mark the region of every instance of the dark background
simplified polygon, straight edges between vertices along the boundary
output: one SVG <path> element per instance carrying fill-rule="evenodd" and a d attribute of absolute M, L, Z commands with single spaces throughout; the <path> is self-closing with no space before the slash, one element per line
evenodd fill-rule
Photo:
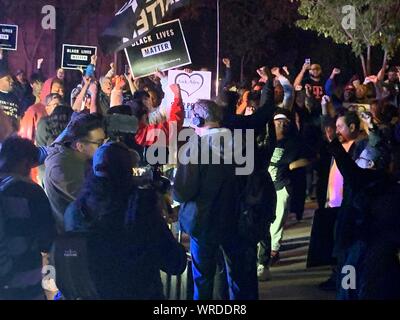
<path fill-rule="evenodd" d="M 38 58 L 44 58 L 43 71 L 46 76 L 53 76 L 57 67 L 61 65 L 61 50 L 64 43 L 81 45 L 98 46 L 98 36 L 112 20 L 115 11 L 122 6 L 125 0 L 6 0 L 0 0 L 0 23 L 17 24 L 19 29 L 18 52 L 8 51 L 8 58 L 11 69 L 15 71 L 19 68 L 24 68 L 29 76 L 31 74 Z M 316 33 L 299 29 L 294 25 L 298 17 L 296 6 L 292 5 L 282 9 L 277 9 L 285 0 L 262 0 L 270 5 L 271 10 L 263 12 L 265 18 L 260 23 L 260 28 L 240 28 L 235 32 L 228 32 L 232 26 L 233 17 L 243 13 L 230 11 L 230 0 L 221 0 L 221 58 L 225 56 L 231 58 L 236 79 L 239 79 L 241 56 L 231 49 L 235 38 L 241 39 L 261 33 L 263 40 L 252 48 L 253 57 L 247 58 L 244 64 L 244 73 L 248 78 L 256 76 L 255 69 L 261 65 L 278 66 L 287 65 L 293 76 L 299 71 L 306 58 L 322 65 L 326 78 L 330 74 L 332 67 L 342 68 L 342 82 L 346 81 L 355 73 L 362 74 L 360 60 L 354 56 L 349 47 L 336 45 L 329 39 L 319 37 Z M 175 12 L 171 18 L 181 18 L 182 23 L 192 60 L 194 70 L 205 66 L 214 72 L 216 68 L 216 9 L 215 0 L 192 0 L 193 5 Z M 119 73 L 123 73 L 126 60 L 123 52 L 106 56 L 98 49 L 98 75 L 106 73 L 112 61 L 116 61 Z M 57 30 L 43 30 L 40 25 L 44 16 L 41 12 L 43 5 L 55 5 L 57 12 Z M 377 73 L 382 63 L 383 52 L 377 48 L 373 48 L 372 72 Z M 78 71 L 66 70 L 66 76 L 68 81 L 79 81 L 80 75 Z M 398 53 L 393 63 L 400 64 Z M 284 21 L 278 22 L 281 15 L 285 15 Z M 260 0 L 245 0 L 250 4 Z M 254 10 L 258 9 L 255 4 Z"/>

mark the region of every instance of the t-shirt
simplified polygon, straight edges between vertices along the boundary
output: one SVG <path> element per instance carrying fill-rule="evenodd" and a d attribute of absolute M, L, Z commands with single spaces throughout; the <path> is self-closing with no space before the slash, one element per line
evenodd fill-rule
<path fill-rule="evenodd" d="M 343 195 L 344 179 L 337 166 L 336 161 L 334 161 L 329 173 L 328 190 L 328 206 L 331 208 L 337 208 L 341 206 L 343 201 Z M 355 141 L 350 141 L 350 142 L 343 144 L 343 146 L 348 153 L 349 151 L 354 142 Z"/>
<path fill-rule="evenodd" d="M 308 158 L 308 157 L 305 151 L 305 146 L 301 139 L 296 137 L 297 138 L 289 138 L 278 141 L 275 149 L 272 156 L 270 165 L 268 169 L 275 186 L 275 189 L 278 191 L 290 185 L 290 172 L 289 165 L 293 162 L 303 158 Z"/>
<path fill-rule="evenodd" d="M 325 88 L 324 83 L 321 79 L 318 81 L 316 81 L 310 78 L 310 77 L 306 77 L 308 78 L 303 79 L 302 84 L 303 87 L 308 84 L 312 87 L 312 91 L 314 96 L 316 100 L 320 102 L 325 94 Z"/>
<path fill-rule="evenodd" d="M 12 93 L 8 93 L 0 91 L 0 108 L 7 116 L 11 118 L 13 122 L 13 126 L 15 130 L 18 130 L 19 125 L 18 124 L 18 117 L 20 114 L 20 109 L 19 102 L 16 96 Z"/>

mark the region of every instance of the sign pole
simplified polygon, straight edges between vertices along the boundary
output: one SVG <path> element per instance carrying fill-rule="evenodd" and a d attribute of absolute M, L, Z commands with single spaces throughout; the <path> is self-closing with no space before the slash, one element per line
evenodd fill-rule
<path fill-rule="evenodd" d="M 217 0 L 217 63 L 216 82 L 216 96 L 218 95 L 219 91 L 219 84 L 220 86 L 219 79 L 220 69 L 219 65 L 220 57 L 220 2 L 221 1 Z"/>

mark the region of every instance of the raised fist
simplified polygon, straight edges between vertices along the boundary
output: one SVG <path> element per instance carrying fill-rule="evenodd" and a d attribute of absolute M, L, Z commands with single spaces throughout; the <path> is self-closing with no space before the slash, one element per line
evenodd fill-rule
<path fill-rule="evenodd" d="M 227 68 L 230 68 L 231 64 L 231 62 L 229 58 L 223 58 L 223 60 L 222 61 Z"/>
<path fill-rule="evenodd" d="M 92 65 L 96 65 L 97 61 L 97 55 L 92 55 L 91 58 L 91 63 Z"/>
<path fill-rule="evenodd" d="M 335 76 L 341 73 L 341 70 L 338 68 L 334 68 L 332 72 L 332 75 Z"/>
<path fill-rule="evenodd" d="M 124 76 L 118 76 L 116 77 L 115 88 L 117 90 L 122 90 L 126 83 L 125 78 Z"/>

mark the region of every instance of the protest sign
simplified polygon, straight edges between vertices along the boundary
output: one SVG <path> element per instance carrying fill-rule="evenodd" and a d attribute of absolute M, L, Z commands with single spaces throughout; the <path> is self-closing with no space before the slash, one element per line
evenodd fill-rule
<path fill-rule="evenodd" d="M 97 53 L 97 48 L 92 46 L 72 45 L 64 44 L 62 54 L 62 68 L 65 69 L 79 70 L 80 68 L 84 68 L 88 66 L 91 62 L 91 56 L 96 55 Z"/>
<path fill-rule="evenodd" d="M 125 49 L 126 56 L 132 72 L 135 78 L 139 78 L 148 76 L 152 74 L 157 70 L 163 71 L 191 64 L 191 60 L 180 21 L 178 19 L 156 26 L 148 35 L 143 37 L 137 41 L 131 46 Z"/>
<path fill-rule="evenodd" d="M 181 89 L 181 93 L 184 106 L 185 114 L 185 126 L 188 126 L 191 116 L 192 110 L 194 103 L 201 99 L 211 99 L 212 72 L 205 72 L 195 71 L 191 73 L 187 73 L 183 71 L 179 70 L 171 70 L 168 74 L 168 79 L 169 85 L 174 84 L 178 84 Z M 169 104 L 173 102 L 173 97 L 170 91 L 167 95 Z"/>
<path fill-rule="evenodd" d="M 0 48 L 6 50 L 11 50 L 16 51 L 17 49 L 18 35 L 18 26 L 14 25 L 0 24 Z"/>
<path fill-rule="evenodd" d="M 104 53 L 109 54 L 126 48 L 152 31 L 154 27 L 162 23 L 165 17 L 171 14 L 177 9 L 189 4 L 191 0 L 128 0 L 118 11 L 110 24 L 99 37 L 99 45 Z"/>

